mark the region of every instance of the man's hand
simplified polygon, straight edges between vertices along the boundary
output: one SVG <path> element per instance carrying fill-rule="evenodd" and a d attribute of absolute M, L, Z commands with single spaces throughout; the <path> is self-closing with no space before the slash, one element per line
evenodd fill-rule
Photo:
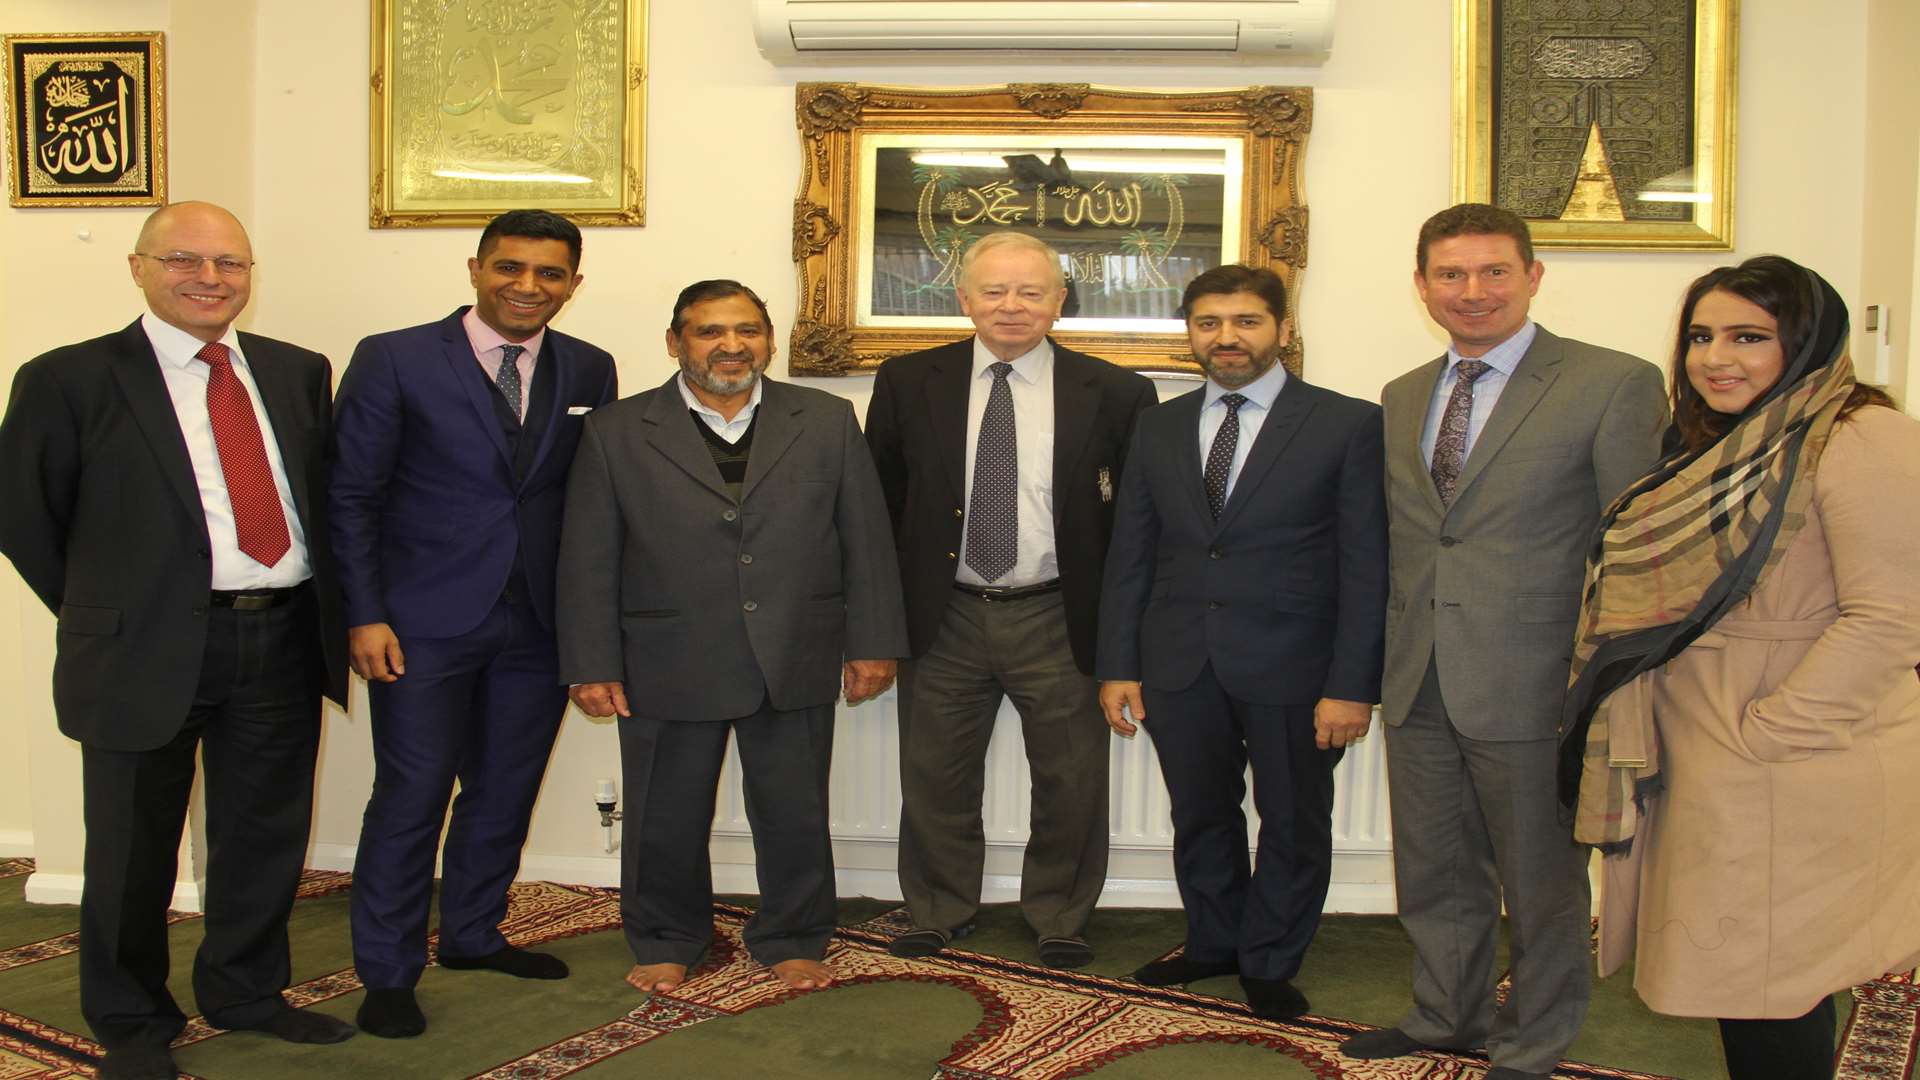
<path fill-rule="evenodd" d="M 884 692 L 893 684 L 897 671 L 897 661 L 890 659 L 878 660 L 848 660 L 843 665 L 843 687 L 846 703 L 851 707 L 873 698 Z"/>
<path fill-rule="evenodd" d="M 1145 714 L 1141 691 L 1141 683 L 1137 681 L 1111 680 L 1100 683 L 1098 698 L 1105 720 L 1114 732 L 1124 737 L 1133 737 L 1138 730 L 1135 722 L 1144 720 Z M 1130 711 L 1131 721 L 1127 718 Z"/>
<path fill-rule="evenodd" d="M 1316 746 L 1321 749 L 1342 748 L 1365 736 L 1369 730 L 1372 707 L 1370 703 L 1323 698 L 1317 702 L 1314 712 Z"/>
<path fill-rule="evenodd" d="M 569 698 L 588 716 L 602 718 L 617 714 L 622 717 L 631 717 L 622 682 L 595 682 L 575 685 L 569 689 Z"/>
<path fill-rule="evenodd" d="M 352 670 L 368 681 L 395 682 L 404 672 L 404 655 L 396 635 L 388 623 L 380 622 L 350 627 L 349 632 L 349 662 Z"/>

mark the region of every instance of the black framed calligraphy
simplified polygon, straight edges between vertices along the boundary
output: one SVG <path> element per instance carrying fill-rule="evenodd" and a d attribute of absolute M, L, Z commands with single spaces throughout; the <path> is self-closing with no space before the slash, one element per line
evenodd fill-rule
<path fill-rule="evenodd" d="M 10 204 L 17 207 L 75 207 L 164 204 L 166 197 L 164 82 L 164 34 L 154 32 L 6 36 L 6 98 L 11 126 L 7 142 Z"/>

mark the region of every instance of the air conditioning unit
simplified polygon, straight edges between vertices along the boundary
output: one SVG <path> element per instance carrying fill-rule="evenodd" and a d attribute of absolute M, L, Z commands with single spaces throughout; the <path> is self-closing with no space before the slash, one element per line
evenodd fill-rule
<path fill-rule="evenodd" d="M 1147 50 L 1307 56 L 1331 50 L 1335 0 L 755 0 L 755 33 L 760 50 L 771 58 L 815 51 L 928 50 Z"/>

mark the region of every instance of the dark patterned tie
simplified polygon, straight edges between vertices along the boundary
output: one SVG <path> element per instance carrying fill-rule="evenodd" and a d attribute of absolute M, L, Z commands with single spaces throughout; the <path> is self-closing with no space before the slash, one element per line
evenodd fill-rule
<path fill-rule="evenodd" d="M 209 365 L 207 403 L 210 425 L 230 501 L 240 551 L 265 567 L 275 566 L 291 547 L 290 534 L 253 405 L 246 389 L 233 370 L 228 347 L 218 342 L 206 344 L 195 357 Z"/>
<path fill-rule="evenodd" d="M 1238 409 L 1248 400 L 1240 393 L 1227 393 L 1218 400 L 1227 407 L 1227 412 L 1211 445 L 1203 475 L 1209 509 L 1217 521 L 1227 500 L 1229 476 L 1239 437 Z"/>
<path fill-rule="evenodd" d="M 522 381 L 517 366 L 517 359 L 526 351 L 523 346 L 511 344 L 501 345 L 502 361 L 495 382 L 517 419 L 522 416 Z"/>
<path fill-rule="evenodd" d="M 978 433 L 973 480 L 966 522 L 966 563 L 986 582 L 994 582 L 1009 572 L 1017 562 L 1017 444 L 1013 405 L 1007 377 L 1013 367 L 1006 362 L 996 362 L 989 367 L 994 379 Z"/>
<path fill-rule="evenodd" d="M 1473 387 L 1476 380 L 1491 369 L 1489 364 L 1478 360 L 1463 359 L 1455 366 L 1456 380 L 1442 417 L 1435 441 L 1430 472 L 1441 500 L 1448 505 L 1453 500 L 1466 453 L 1474 394 Z"/>

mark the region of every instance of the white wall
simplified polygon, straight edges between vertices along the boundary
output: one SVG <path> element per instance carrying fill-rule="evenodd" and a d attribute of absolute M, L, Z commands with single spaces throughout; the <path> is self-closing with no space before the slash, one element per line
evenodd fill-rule
<path fill-rule="evenodd" d="M 773 66 L 753 48 L 745 0 L 652 0 L 646 228 L 588 232 L 583 269 L 587 281 L 558 325 L 615 352 L 627 393 L 655 384 L 671 371 L 659 342 L 677 288 L 700 277 L 735 276 L 763 292 L 783 327 L 794 311 L 789 225 L 799 163 L 792 85 L 808 79 L 946 86 L 1070 80 L 1173 89 L 1272 83 L 1313 85 L 1317 103 L 1303 189 L 1314 220 L 1301 306 L 1310 380 L 1370 399 L 1389 378 L 1443 347 L 1409 287 L 1417 224 L 1449 201 L 1450 6 L 1437 0 L 1349 0 L 1340 7 L 1336 54 L 1321 67 L 1284 68 L 1233 60 L 1186 64 L 1157 59 L 896 59 Z M 185 58 L 191 32 L 229 43 L 250 28 L 258 60 L 230 54 L 253 92 L 199 98 L 226 138 L 186 137 L 185 96 L 175 95 L 174 195 L 247 203 L 259 268 L 247 328 L 322 349 L 342 366 L 360 335 L 437 318 L 472 296 L 463 270 L 476 230 L 367 230 L 367 35 L 363 4 L 330 21 L 295 3 L 0 0 L 0 22 L 7 30 L 177 27 L 174 56 Z M 1811 21 L 1794 5 L 1748 3 L 1742 27 L 1736 252 L 1728 254 L 1551 254 L 1536 316 L 1556 331 L 1660 359 L 1683 285 L 1706 268 L 1757 252 L 1781 252 L 1818 268 L 1857 304 L 1863 268 L 1867 10 L 1875 0 L 1835 0 Z M 38 349 L 106 330 L 132 317 L 139 301 L 119 269 L 139 213 L 0 210 L 0 241 L 13 279 L 0 293 L 0 321 L 13 331 L 0 376 Z M 33 741 L 36 837 L 43 852 L 75 851 L 76 832 L 41 805 L 78 805 L 77 767 L 52 729 L 45 696 L 52 624 L 9 574 L 0 577 L 0 678 L 17 674 L 0 710 L 0 734 Z M 530 860 L 584 860 L 600 854 L 600 832 L 585 807 L 593 777 L 618 774 L 612 730 L 569 716 L 528 846 Z M 363 697 L 348 716 L 330 712 L 316 820 L 316 856 L 336 859 L 353 843 L 371 774 Z M 868 379 L 816 380 L 865 408 Z M 0 838 L 25 826 L 16 800 L 0 794 Z M 205 25 L 207 10 L 254 13 L 224 30 Z M 223 169 L 199 169 L 201 158 L 247 152 Z M 1912 175 L 1913 155 L 1883 168 Z"/>

